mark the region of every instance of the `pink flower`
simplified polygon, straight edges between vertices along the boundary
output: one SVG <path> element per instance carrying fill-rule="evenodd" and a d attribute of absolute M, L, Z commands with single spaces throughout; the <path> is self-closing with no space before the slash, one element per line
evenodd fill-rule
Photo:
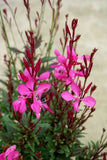
<path fill-rule="evenodd" d="M 35 113 L 38 120 L 40 117 L 40 113 L 42 105 L 41 101 L 36 99 L 36 97 L 34 97 L 33 102 L 32 106 L 31 104 L 31 108 Z"/>
<path fill-rule="evenodd" d="M 12 145 L 12 146 L 8 148 L 5 152 L 0 154 L 0 160 L 6 160 L 4 159 L 10 160 L 14 160 L 18 158 L 19 154 L 18 150 L 17 152 L 16 149 L 16 145 Z"/>
<path fill-rule="evenodd" d="M 27 83 L 31 82 L 29 83 L 32 83 L 33 86 L 35 82 L 39 80 L 47 80 L 50 76 L 50 72 L 48 72 L 48 71 L 41 74 L 40 75 L 39 77 L 37 76 L 35 71 L 33 72 L 32 73 L 32 69 L 33 68 L 29 67 L 29 72 L 27 68 L 25 68 L 24 73 L 25 74 L 20 73 L 19 78 L 20 79 L 25 82 Z"/>
<path fill-rule="evenodd" d="M 7 160 L 14 160 L 18 158 L 19 154 L 19 152 L 17 151 L 11 151 L 13 152 L 9 153 Z"/>
<path fill-rule="evenodd" d="M 53 113 L 53 112 L 46 103 L 45 103 L 41 101 L 41 97 L 43 93 L 48 91 L 50 89 L 51 85 L 47 83 L 43 84 L 45 83 L 41 84 L 40 84 L 35 93 L 37 94 L 34 95 L 33 104 L 31 106 L 32 109 L 35 113 L 38 120 L 40 118 L 40 114 L 41 108 L 43 108 L 47 110 L 52 113 Z"/>
<path fill-rule="evenodd" d="M 88 96 L 84 98 L 81 99 L 80 97 L 81 93 L 81 91 L 79 87 L 78 87 L 76 83 L 72 83 L 71 85 L 71 89 L 77 97 L 74 97 L 70 92 L 66 91 L 62 92 L 61 96 L 64 100 L 69 101 L 73 101 L 72 104 L 74 108 L 75 111 L 78 112 L 79 112 L 79 102 L 82 101 L 86 106 L 93 107 L 96 105 L 96 102 L 94 98 L 90 96 Z"/>
<path fill-rule="evenodd" d="M 16 145 L 12 145 L 12 146 L 8 148 L 5 152 L 5 156 L 7 156 L 12 152 L 16 150 Z"/>
<path fill-rule="evenodd" d="M 26 112 L 27 107 L 26 106 L 26 98 L 23 96 L 18 96 L 18 100 L 14 101 L 13 103 L 13 107 L 15 111 L 20 111 L 18 112 L 22 113 Z"/>
<path fill-rule="evenodd" d="M 40 114 L 41 108 L 43 108 L 51 112 L 52 113 L 54 112 L 49 108 L 47 104 L 43 103 L 41 100 L 42 94 L 46 92 L 50 89 L 51 85 L 52 84 L 46 83 L 40 83 L 40 84 L 36 90 L 34 90 L 34 88 L 32 84 L 32 81 L 27 82 L 29 83 L 24 84 L 20 84 L 18 87 L 18 91 L 20 94 L 19 98 L 17 98 L 19 99 L 13 102 L 13 107 L 15 111 L 20 111 L 18 112 L 23 113 L 25 112 L 27 108 L 26 106 L 27 98 L 33 98 L 33 101 L 31 105 L 31 108 L 35 113 L 38 120 L 40 118 Z"/>
<path fill-rule="evenodd" d="M 80 71 L 73 68 L 77 65 L 79 66 L 81 64 L 77 62 L 78 58 L 78 57 L 75 53 L 74 49 L 72 49 L 72 55 L 70 49 L 70 48 L 71 47 L 67 46 L 67 57 L 64 57 L 63 54 L 62 56 L 58 50 L 55 50 L 54 52 L 57 57 L 58 64 L 52 65 L 50 67 L 54 68 L 54 74 L 56 78 L 62 80 L 67 85 L 71 84 L 75 79 L 77 76 L 82 77 L 84 77 L 83 73 L 80 69 Z"/>
<path fill-rule="evenodd" d="M 0 156 L 0 160 L 5 160 L 5 153 L 1 153 Z"/>

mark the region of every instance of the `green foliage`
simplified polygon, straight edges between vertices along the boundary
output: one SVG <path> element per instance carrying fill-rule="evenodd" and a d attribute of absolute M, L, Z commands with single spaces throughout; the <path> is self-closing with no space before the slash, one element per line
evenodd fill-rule
<path fill-rule="evenodd" d="M 0 153 L 4 152 L 3 151 L 3 147 L 8 147 L 15 144 L 17 145 L 17 149 L 22 156 L 23 160 L 37 160 L 41 159 L 46 160 L 71 160 L 75 158 L 75 160 L 100 160 L 102 155 L 102 151 L 107 148 L 106 137 L 104 134 L 104 129 L 100 139 L 96 143 L 92 141 L 86 145 L 81 142 L 81 138 L 85 136 L 85 131 L 84 123 L 92 116 L 93 110 L 85 106 L 84 105 L 78 114 L 74 111 L 72 103 L 62 100 L 61 93 L 66 90 L 67 91 L 69 90 L 69 86 L 65 86 L 60 80 L 55 78 L 53 74 L 53 69 L 49 67 L 52 64 L 58 64 L 53 61 L 57 59 L 51 55 L 52 48 L 54 44 L 54 39 L 58 29 L 58 25 L 57 23 L 59 16 L 60 10 L 61 0 L 56 0 L 57 7 L 51 4 L 51 1 L 48 1 L 51 9 L 52 9 L 52 23 L 50 29 L 49 42 L 44 44 L 45 48 L 41 48 L 44 42 L 43 38 L 41 34 L 41 26 L 43 19 L 44 9 L 44 5 L 45 1 L 41 0 L 41 12 L 37 14 L 38 20 L 37 18 L 36 30 L 33 38 L 33 34 L 29 12 L 30 12 L 28 5 L 30 4 L 26 4 L 28 22 L 29 22 L 30 31 L 26 32 L 27 36 L 25 40 L 24 40 L 21 32 L 18 27 L 15 17 L 15 11 L 13 15 L 12 8 L 8 5 L 12 14 L 19 35 L 23 43 L 25 49 L 27 46 L 29 49 L 28 53 L 22 51 L 16 47 L 11 47 L 6 31 L 6 27 L 4 24 L 4 20 L 2 15 L 0 11 L 2 29 L 7 49 L 7 57 L 5 57 L 5 63 L 7 68 L 6 73 L 6 81 L 1 79 L 0 82 L 4 86 L 0 90 L 0 148 Z M 17 66 L 17 61 L 19 61 L 21 65 L 20 71 L 25 78 L 24 85 L 27 78 L 23 74 L 24 69 L 33 66 L 33 70 L 35 67 L 35 65 L 39 58 L 41 58 L 41 66 L 40 70 L 36 73 L 38 78 L 42 72 L 43 73 L 48 70 L 51 74 L 49 81 L 43 81 L 41 82 L 51 83 L 51 89 L 45 94 L 46 99 L 45 100 L 47 104 L 49 103 L 50 107 L 54 113 L 52 114 L 44 109 L 41 113 L 40 119 L 37 119 L 34 113 L 32 112 L 30 103 L 34 99 L 27 99 L 27 111 L 23 114 L 14 111 L 12 103 L 15 99 L 16 101 L 18 96 L 17 88 L 20 83 L 20 81 L 18 77 L 19 73 L 19 69 Z M 64 50 L 67 44 L 68 37 L 64 34 L 64 38 L 65 43 L 62 47 L 64 54 Z M 69 32 L 70 38 L 71 38 L 70 32 L 66 22 L 66 30 L 63 30 L 67 35 Z M 26 64 L 24 64 L 21 54 L 22 54 L 26 60 Z M 69 43 L 77 42 L 74 39 L 70 39 Z M 66 61 L 62 56 L 60 61 Z M 86 80 L 82 89 L 85 89 Z M 85 64 L 87 69 L 87 63 L 85 58 Z M 84 70 L 85 66 L 80 66 Z M 73 60 L 74 67 L 75 69 L 75 63 Z M 43 101 L 42 98 L 41 96 L 41 101 Z M 70 116 L 68 114 L 70 111 Z M 39 84 L 39 80 L 37 83 Z M 76 80 L 79 81 L 79 79 Z"/>

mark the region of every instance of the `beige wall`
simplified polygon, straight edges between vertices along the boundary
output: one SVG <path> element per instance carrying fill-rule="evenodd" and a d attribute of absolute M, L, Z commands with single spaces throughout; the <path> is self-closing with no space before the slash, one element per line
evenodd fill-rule
<path fill-rule="evenodd" d="M 94 117 L 89 120 L 86 125 L 87 131 L 89 133 L 86 137 L 85 141 L 88 141 L 89 139 L 96 140 L 100 136 L 102 132 L 101 131 L 104 126 L 107 130 L 107 102 L 106 104 L 107 98 L 107 0 L 62 0 L 63 5 L 60 20 L 60 29 L 58 33 L 58 37 L 55 39 L 55 43 L 54 48 L 60 49 L 59 37 L 62 33 L 62 26 L 64 26 L 65 14 L 69 13 L 69 20 L 71 21 L 72 18 L 77 18 L 79 19 L 79 23 L 77 33 L 81 34 L 81 38 L 78 44 L 78 54 L 89 54 L 92 50 L 94 47 L 98 48 L 98 51 L 95 57 L 94 67 L 93 70 L 91 78 L 90 76 L 90 81 L 91 81 L 97 85 L 98 87 L 95 94 L 93 95 L 96 97 L 97 103 L 96 108 L 96 112 L 94 113 Z M 24 29 L 26 29 L 28 25 L 25 17 L 26 17 L 25 9 L 22 6 L 22 1 L 20 0 L 8 0 L 12 7 L 18 6 L 17 20 L 21 30 L 24 31 Z M 1 36 L 0 34 L 0 70 L 0 78 L 4 78 L 4 74 L 3 69 L 4 67 L 3 56 L 6 52 L 5 46 Z M 48 39 L 48 35 L 49 31 L 48 32 L 50 21 L 50 10 L 48 6 L 46 6 L 46 12 L 45 17 L 46 23 L 44 23 L 44 25 L 42 29 L 43 34 L 46 40 Z M 32 11 L 32 19 L 34 18 L 36 14 L 36 10 L 40 9 L 40 0 L 31 0 Z M 13 30 L 14 30 L 17 43 L 18 48 L 22 48 L 22 44 L 19 37 L 16 33 L 16 28 L 13 24 Z M 5 6 L 2 0 L 0 0 L 0 9 L 3 9 Z M 12 46 L 14 44 L 11 40 L 11 35 L 10 38 L 10 42 Z"/>

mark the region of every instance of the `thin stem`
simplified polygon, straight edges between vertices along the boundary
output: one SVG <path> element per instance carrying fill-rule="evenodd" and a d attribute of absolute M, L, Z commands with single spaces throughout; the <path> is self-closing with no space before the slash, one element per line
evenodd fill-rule
<path fill-rule="evenodd" d="M 3 19 L 1 11 L 0 10 L 0 15 L 2 23 L 2 29 L 4 36 L 6 44 L 6 48 L 8 48 L 8 50 L 7 50 L 9 54 L 9 58 L 13 65 L 16 77 L 16 78 L 18 82 L 17 72 L 15 64 L 13 57 L 13 56 L 10 49 L 9 50 L 10 46 L 7 34 L 5 25 Z"/>
<path fill-rule="evenodd" d="M 51 5 L 52 11 L 52 19 L 50 33 L 50 38 L 48 43 L 47 52 L 46 54 L 49 58 L 50 56 L 50 52 L 52 48 L 53 41 L 55 36 L 54 33 L 57 23 L 58 19 L 59 19 L 60 5 L 61 4 L 57 5 L 56 13 L 55 11 L 55 7 L 54 9 Z M 47 64 L 48 66 L 48 61 Z"/>
<path fill-rule="evenodd" d="M 22 35 L 19 29 L 15 16 L 12 9 L 9 4 L 10 3 L 6 3 L 6 4 L 9 8 L 11 13 L 16 26 L 18 32 L 24 45 L 25 45 L 25 43 Z"/>

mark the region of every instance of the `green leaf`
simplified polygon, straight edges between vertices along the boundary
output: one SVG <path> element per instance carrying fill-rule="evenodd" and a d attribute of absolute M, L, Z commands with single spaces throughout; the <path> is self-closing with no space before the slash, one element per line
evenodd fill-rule
<path fill-rule="evenodd" d="M 9 134 L 11 135 L 15 130 L 20 131 L 20 128 L 19 128 L 17 123 L 10 119 L 8 115 L 4 115 L 3 118 L 4 123 L 6 127 Z"/>
<path fill-rule="evenodd" d="M 0 81 L 0 82 L 6 86 L 7 86 L 7 83 L 5 81 L 1 80 Z"/>
<path fill-rule="evenodd" d="M 35 141 L 37 144 L 38 146 L 40 143 L 36 135 L 33 136 L 33 137 Z"/>
<path fill-rule="evenodd" d="M 34 148 L 28 140 L 27 143 L 28 147 L 32 150 L 33 153 L 35 151 Z"/>
<path fill-rule="evenodd" d="M 43 57 L 41 60 L 42 63 L 48 62 L 53 60 L 57 58 L 55 57 Z"/>
<path fill-rule="evenodd" d="M 11 51 L 15 53 L 19 53 L 17 54 L 21 53 L 25 54 L 25 52 L 21 51 L 18 49 L 14 47 L 8 47 L 10 51 Z"/>

